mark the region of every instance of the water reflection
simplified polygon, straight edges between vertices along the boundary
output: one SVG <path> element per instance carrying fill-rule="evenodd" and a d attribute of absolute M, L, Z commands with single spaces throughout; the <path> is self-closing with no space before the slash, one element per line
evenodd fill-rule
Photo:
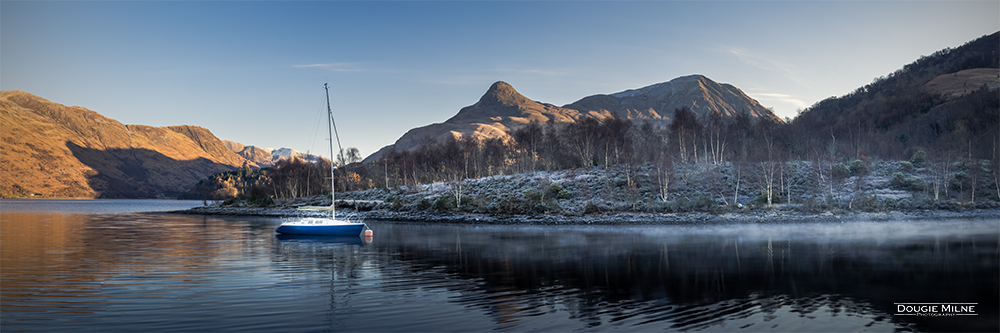
<path fill-rule="evenodd" d="M 725 226 L 711 227 L 585 227 L 489 226 L 367 222 L 377 232 L 371 242 L 359 237 L 311 237 L 274 235 L 277 219 L 233 218 L 139 214 L 76 214 L 4 211 L 0 225 L 0 298 L 0 326 L 5 330 L 28 329 L 47 331 L 364 331 L 558 331 L 627 329 L 631 330 L 782 331 L 998 331 L 1000 282 L 1000 221 L 937 221 L 933 222 Z M 906 302 L 977 302 L 976 316 L 954 317 L 897 316 L 894 304 Z"/>
<path fill-rule="evenodd" d="M 711 330 L 758 329 L 792 330 L 818 328 L 825 330 L 869 330 L 875 327 L 929 330 L 997 330 L 998 260 L 996 223 L 948 222 L 829 224 L 785 226 L 737 226 L 702 228 L 668 227 L 584 228 L 527 228 L 378 224 L 379 236 L 373 247 L 419 267 L 433 267 L 478 283 L 479 293 L 455 300 L 468 307 L 486 309 L 501 326 L 534 316 L 564 311 L 587 327 L 615 324 L 661 327 L 679 330 L 706 329 Z M 976 302 L 979 316 L 958 318 L 897 317 L 894 302 Z"/>

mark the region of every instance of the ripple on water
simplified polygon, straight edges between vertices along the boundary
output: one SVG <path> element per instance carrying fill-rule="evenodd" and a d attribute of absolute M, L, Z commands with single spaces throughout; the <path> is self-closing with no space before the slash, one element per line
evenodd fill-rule
<path fill-rule="evenodd" d="M 953 233 L 939 226 L 921 224 L 918 229 L 933 236 L 906 233 L 902 239 L 883 234 L 871 236 L 831 224 L 809 229 L 759 226 L 724 228 L 544 228 L 488 227 L 372 222 L 375 240 L 278 237 L 272 232 L 279 220 L 161 215 L 98 214 L 3 214 L 0 235 L 4 268 L 0 273 L 0 315 L 4 330 L 27 329 L 46 331 L 471 331 L 600 331 L 616 329 L 646 331 L 882 331 L 914 329 L 915 323 L 892 315 L 891 303 L 905 297 L 973 297 L 996 294 L 998 243 L 995 226 L 987 223 L 985 237 L 974 224 L 960 223 Z M 995 317 L 994 306 L 985 298 L 980 320 L 987 323 Z M 908 230 L 905 226 L 876 225 L 869 230 L 893 231 Z M 967 284 L 942 284 L 937 280 L 961 275 Z M 866 289 L 854 287 L 873 281 L 893 281 Z M 922 279 L 893 279 L 917 273 Z M 933 322 L 916 322 L 933 331 Z"/>

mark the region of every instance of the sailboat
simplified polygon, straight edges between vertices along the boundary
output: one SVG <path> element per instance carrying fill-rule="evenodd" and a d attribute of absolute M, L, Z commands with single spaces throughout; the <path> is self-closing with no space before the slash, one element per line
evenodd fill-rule
<path fill-rule="evenodd" d="M 336 130 L 329 99 L 329 89 L 327 84 L 323 84 L 326 91 L 326 98 L 328 110 L 328 126 L 330 134 L 331 170 L 331 205 L 328 207 L 303 207 L 299 209 L 314 210 L 330 210 L 330 217 L 307 217 L 283 222 L 275 231 L 280 234 L 289 235 L 330 236 L 360 236 L 363 231 L 366 237 L 371 236 L 371 231 L 364 222 L 355 222 L 336 219 L 335 204 L 335 192 L 334 173 L 337 168 L 332 162 L 334 154 L 333 143 L 334 134 Z M 340 146 L 339 135 L 336 135 L 338 146 Z"/>

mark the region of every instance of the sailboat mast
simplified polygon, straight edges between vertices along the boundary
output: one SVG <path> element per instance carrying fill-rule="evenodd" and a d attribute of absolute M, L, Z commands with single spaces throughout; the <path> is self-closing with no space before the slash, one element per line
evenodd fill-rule
<path fill-rule="evenodd" d="M 328 83 L 324 83 L 324 88 L 326 92 L 326 99 L 328 110 L 328 131 L 330 136 L 331 170 L 331 206 L 330 208 L 332 217 L 335 221 L 336 216 L 335 209 L 335 172 L 336 168 L 334 165 L 334 161 L 333 138 L 334 138 L 332 121 L 333 122 L 332 110 L 330 106 Z M 337 138 L 339 146 L 339 135 Z"/>

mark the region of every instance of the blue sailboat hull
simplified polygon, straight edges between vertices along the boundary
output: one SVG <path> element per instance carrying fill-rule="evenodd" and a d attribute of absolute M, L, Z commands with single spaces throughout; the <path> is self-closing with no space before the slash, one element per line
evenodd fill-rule
<path fill-rule="evenodd" d="M 324 236 L 359 236 L 365 228 L 365 224 L 360 223 L 356 224 L 328 225 L 285 225 L 279 226 L 276 230 L 277 233 L 289 235 L 301 235 Z"/>

